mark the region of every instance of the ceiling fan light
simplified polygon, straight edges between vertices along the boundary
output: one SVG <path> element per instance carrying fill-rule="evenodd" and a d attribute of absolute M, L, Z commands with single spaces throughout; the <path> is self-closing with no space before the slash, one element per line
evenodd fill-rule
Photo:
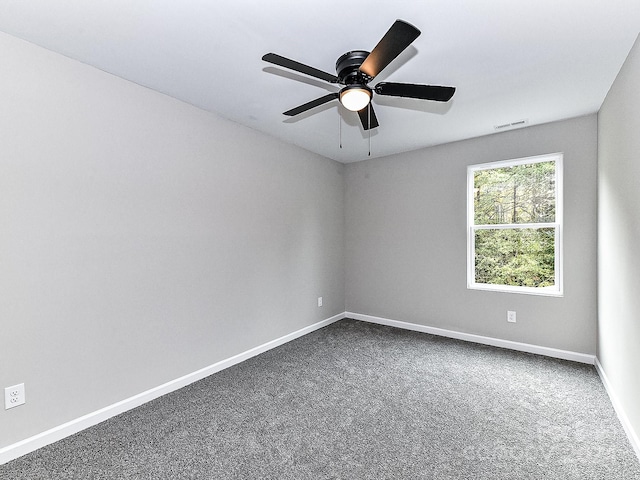
<path fill-rule="evenodd" d="M 344 107 L 351 111 L 360 111 L 368 105 L 371 99 L 372 94 L 370 89 L 362 85 L 351 85 L 344 88 L 340 93 L 340 101 Z"/>

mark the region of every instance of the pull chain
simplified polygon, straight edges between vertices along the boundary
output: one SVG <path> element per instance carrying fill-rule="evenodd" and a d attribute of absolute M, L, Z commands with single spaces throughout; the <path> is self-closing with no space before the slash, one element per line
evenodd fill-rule
<path fill-rule="evenodd" d="M 371 104 L 369 101 L 368 108 L 368 125 L 369 149 L 368 156 L 371 156 Z"/>
<path fill-rule="evenodd" d="M 367 107 L 367 115 L 368 137 L 368 156 L 371 156 L 371 104 L 369 103 Z M 339 122 L 339 148 L 341 149 L 343 148 L 342 139 L 342 116 L 338 114 Z"/>

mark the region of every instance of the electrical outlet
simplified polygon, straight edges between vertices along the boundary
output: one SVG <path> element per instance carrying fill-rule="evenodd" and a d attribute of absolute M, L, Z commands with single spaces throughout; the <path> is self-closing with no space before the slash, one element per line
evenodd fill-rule
<path fill-rule="evenodd" d="M 516 312 L 514 311 L 507 311 L 507 321 L 511 323 L 516 323 Z"/>
<path fill-rule="evenodd" d="M 5 409 L 8 409 L 16 407 L 25 403 L 25 387 L 24 383 L 5 388 Z"/>
<path fill-rule="evenodd" d="M 318 297 L 318 307 L 322 307 L 323 305 L 323 297 Z"/>

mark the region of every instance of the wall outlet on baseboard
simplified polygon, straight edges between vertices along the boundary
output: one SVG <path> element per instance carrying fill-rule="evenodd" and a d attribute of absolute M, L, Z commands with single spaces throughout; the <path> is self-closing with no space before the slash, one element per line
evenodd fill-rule
<path fill-rule="evenodd" d="M 516 323 L 516 312 L 514 311 L 507 311 L 507 322 L 512 323 Z"/>
<path fill-rule="evenodd" d="M 323 297 L 318 297 L 318 303 L 317 301 L 318 307 L 322 307 L 323 305 Z"/>
<path fill-rule="evenodd" d="M 24 383 L 5 388 L 5 410 L 16 407 L 25 403 L 25 387 Z"/>

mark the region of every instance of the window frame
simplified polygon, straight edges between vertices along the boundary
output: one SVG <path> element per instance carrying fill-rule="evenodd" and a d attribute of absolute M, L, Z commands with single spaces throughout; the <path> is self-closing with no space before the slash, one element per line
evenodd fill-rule
<path fill-rule="evenodd" d="M 563 153 L 552 153 L 543 155 L 504 160 L 467 166 L 467 289 L 536 295 L 560 297 L 564 296 L 563 283 L 563 158 Z M 489 170 L 544 162 L 555 161 L 555 221 L 542 223 L 510 224 L 475 225 L 474 180 L 475 172 L 482 170 Z M 555 284 L 551 287 L 537 287 L 515 286 L 479 283 L 475 282 L 475 231 L 480 230 L 521 229 L 526 228 L 554 228 L 555 232 L 554 239 L 554 264 Z"/>

